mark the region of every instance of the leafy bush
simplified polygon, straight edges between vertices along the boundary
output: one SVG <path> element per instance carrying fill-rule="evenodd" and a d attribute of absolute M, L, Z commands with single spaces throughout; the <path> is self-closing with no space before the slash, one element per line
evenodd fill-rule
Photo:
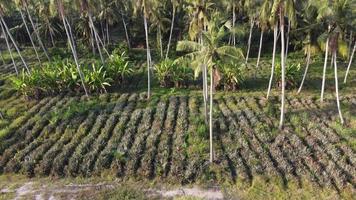
<path fill-rule="evenodd" d="M 300 76 L 301 68 L 301 67 L 300 63 L 296 64 L 297 63 L 293 63 L 291 64 L 287 63 L 286 66 L 285 70 L 285 74 L 286 88 L 292 88 L 296 86 L 297 86 L 298 80 Z M 280 62 L 276 62 L 275 75 L 277 82 L 277 86 L 280 87 L 282 86 L 281 64 Z"/>
<path fill-rule="evenodd" d="M 235 63 L 231 62 L 233 63 L 223 65 L 219 65 L 218 68 L 221 74 L 221 79 L 219 83 L 219 86 L 224 88 L 224 90 L 236 90 L 243 81 L 244 80 L 243 75 L 242 64 L 240 63 Z"/>
<path fill-rule="evenodd" d="M 128 76 L 132 75 L 134 71 L 132 67 L 132 66 L 128 60 L 128 57 L 127 57 L 125 52 L 121 53 L 121 54 L 116 51 L 114 51 L 112 55 L 109 57 L 107 65 L 108 65 L 107 72 L 108 70 L 108 75 L 112 78 L 119 81 L 121 83 L 123 83 Z"/>
<path fill-rule="evenodd" d="M 169 59 L 166 59 L 155 65 L 155 72 L 158 79 L 160 83 L 161 87 L 171 87 L 173 86 L 178 87 L 187 86 L 187 82 L 189 82 L 193 77 L 193 72 L 189 67 L 185 66 L 180 66 L 175 62 L 174 61 Z"/>
<path fill-rule="evenodd" d="M 28 98 L 35 98 L 37 99 L 43 96 L 52 95 L 64 92 L 79 92 L 83 91 L 81 79 L 76 66 L 73 61 L 67 59 L 63 61 L 59 59 L 55 59 L 54 61 L 47 63 L 41 67 L 33 68 L 30 75 L 23 70 L 20 76 L 11 78 L 12 84 L 15 90 L 21 93 Z M 91 67 L 81 67 L 85 85 L 90 93 L 106 93 L 108 89 L 105 89 L 117 80 L 121 83 L 123 82 L 125 78 L 133 73 L 133 69 L 127 60 L 125 53 L 120 54 L 115 53 L 109 57 L 108 65 L 102 65 L 95 61 L 91 64 Z"/>

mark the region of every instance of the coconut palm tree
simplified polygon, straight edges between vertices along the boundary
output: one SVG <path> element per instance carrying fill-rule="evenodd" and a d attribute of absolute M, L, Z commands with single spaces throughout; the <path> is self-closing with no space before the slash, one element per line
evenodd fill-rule
<path fill-rule="evenodd" d="M 113 25 L 113 24 L 118 21 L 116 19 L 118 18 L 114 9 L 115 9 L 113 5 L 115 4 L 115 2 L 111 0 L 100 0 L 100 9 L 98 15 L 98 16 L 101 21 L 105 21 L 105 31 L 107 43 L 108 46 L 110 44 L 110 40 L 109 27 Z"/>
<path fill-rule="evenodd" d="M 22 6 L 25 10 L 29 19 L 34 32 L 36 36 L 37 40 L 45 55 L 49 62 L 50 60 L 50 58 L 46 49 L 43 43 L 36 27 L 33 21 L 32 17 L 30 13 L 28 2 L 28 0 L 18 0 L 23 2 L 21 4 Z"/>
<path fill-rule="evenodd" d="M 258 55 L 256 66 L 257 69 L 259 66 L 261 54 L 262 47 L 263 41 L 264 32 L 268 30 L 269 23 L 270 7 L 271 7 L 269 1 L 264 1 L 264 3 L 262 4 L 260 12 L 258 16 L 258 26 L 260 27 L 261 31 L 260 37 L 260 41 Z"/>
<path fill-rule="evenodd" d="M 303 28 L 298 30 L 301 31 L 305 31 L 306 36 L 306 40 L 304 40 L 305 48 L 306 56 L 307 54 L 306 61 L 306 66 L 302 80 L 302 81 L 298 90 L 298 93 L 300 93 L 302 89 L 308 72 L 312 51 L 314 51 L 319 48 L 317 44 L 317 33 L 321 31 L 321 27 L 317 21 L 317 14 L 318 16 L 317 8 L 308 2 L 306 2 L 303 6 L 304 13 L 303 11 L 302 15 L 303 19 L 301 23 Z"/>
<path fill-rule="evenodd" d="M 284 36 L 285 21 L 285 17 L 289 17 L 288 18 L 291 22 L 295 22 L 296 20 L 294 4 L 293 0 L 275 0 L 273 5 L 272 8 L 272 16 L 276 16 L 277 12 L 279 16 L 280 27 L 281 33 L 281 74 L 282 78 L 281 105 L 281 113 L 280 117 L 279 128 L 282 129 L 284 124 L 285 114 L 285 40 Z"/>
<path fill-rule="evenodd" d="M 189 0 L 188 3 L 188 9 L 190 12 L 191 17 L 190 15 L 191 20 L 189 26 L 189 30 L 188 34 L 189 34 L 191 40 L 197 41 L 203 45 L 204 43 L 204 39 L 202 35 L 202 31 L 206 31 L 208 24 L 209 20 L 209 14 L 212 10 L 215 5 L 212 1 L 206 0 Z M 207 75 L 208 77 L 207 67 L 205 63 L 201 63 L 203 83 L 203 97 L 204 107 L 205 121 L 207 125 L 208 119 L 208 111 L 207 107 L 208 101 L 208 88 Z"/>
<path fill-rule="evenodd" d="M 204 43 L 192 41 L 182 41 L 178 42 L 177 47 L 177 51 L 191 52 L 182 57 L 193 59 L 191 64 L 195 71 L 196 75 L 200 73 L 201 67 L 201 63 L 206 65 L 210 72 L 210 92 L 209 125 L 210 147 L 210 162 L 213 162 L 214 157 L 213 156 L 213 94 L 215 87 L 219 81 L 219 72 L 217 64 L 218 62 L 223 63 L 232 62 L 230 61 L 239 62 L 243 62 L 244 56 L 242 50 L 231 46 L 227 46 L 223 44 L 223 39 L 227 34 L 225 25 L 220 26 L 219 21 L 213 21 L 208 24 L 208 30 L 201 32 L 201 35 L 204 40 Z M 179 62 L 181 58 L 176 61 Z"/>
<path fill-rule="evenodd" d="M 181 0 L 170 0 L 170 1 L 172 5 L 172 15 L 171 22 L 170 33 L 168 42 L 167 47 L 165 58 L 168 59 L 171 43 L 173 31 L 174 29 L 175 18 L 177 10 L 178 9 L 180 4 L 182 3 Z"/>
<path fill-rule="evenodd" d="M 26 21 L 25 16 L 23 12 L 23 8 L 25 7 L 24 4 L 26 4 L 25 0 L 15 0 L 16 7 L 17 7 L 20 13 L 21 17 L 21 18 L 26 29 L 26 31 L 30 40 L 32 46 L 35 52 L 36 56 L 37 59 L 41 66 L 41 61 L 35 45 L 31 34 Z"/>
<path fill-rule="evenodd" d="M 147 94 L 147 98 L 150 99 L 151 95 L 151 74 L 152 60 L 150 47 L 149 42 L 149 34 L 148 21 L 152 15 L 153 11 L 152 8 L 156 7 L 155 6 L 156 1 L 150 0 L 136 0 L 135 9 L 135 13 L 138 14 L 138 12 L 142 12 L 144 22 L 144 26 L 146 42 L 146 47 L 147 67 L 147 78 L 148 83 Z"/>
<path fill-rule="evenodd" d="M 75 45 L 74 44 L 73 34 L 71 32 L 71 27 L 66 18 L 65 9 L 62 0 L 56 0 L 55 4 L 52 4 L 49 6 L 56 7 L 59 15 L 62 21 L 67 37 L 69 45 L 71 49 L 72 53 L 76 66 L 78 72 L 82 83 L 82 86 L 84 90 L 86 96 L 89 96 L 88 93 L 87 89 L 85 85 L 83 74 L 80 68 L 80 67 L 77 54 Z M 54 11 L 53 8 L 52 11 Z"/>
<path fill-rule="evenodd" d="M 5 37 L 5 38 L 9 37 L 19 56 L 25 68 L 30 75 L 30 71 L 27 64 L 24 59 L 13 37 L 12 36 L 6 23 L 3 16 L 5 16 L 5 11 L 6 11 L 10 10 L 12 6 L 10 1 L 0 1 L 0 21 L 2 32 L 4 33 Z M 9 52 L 11 52 L 10 46 L 6 38 L 6 41 Z M 18 74 L 18 71 L 15 63 L 13 59 L 13 63 L 17 74 Z"/>

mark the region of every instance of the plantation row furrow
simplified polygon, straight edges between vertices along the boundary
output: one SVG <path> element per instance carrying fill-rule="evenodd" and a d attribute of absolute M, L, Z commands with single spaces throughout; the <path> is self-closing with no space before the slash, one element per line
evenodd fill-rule
<path fill-rule="evenodd" d="M 298 175 L 297 175 L 295 166 L 294 166 L 292 161 L 289 159 L 287 157 L 283 152 L 280 147 L 280 145 L 284 142 L 285 138 L 283 134 L 281 138 L 275 138 L 275 142 L 271 144 L 269 149 L 265 146 L 265 150 L 270 157 L 276 160 L 278 164 L 278 170 L 282 169 L 281 172 L 287 176 L 291 175 L 294 176 L 290 178 L 294 178 L 298 179 Z M 264 127 L 262 123 L 260 122 L 264 122 L 267 123 L 259 117 L 250 106 L 248 102 L 252 102 L 253 100 L 249 100 L 243 99 L 242 101 L 242 105 L 249 109 L 244 110 L 245 115 L 249 122 L 249 125 L 254 128 L 258 130 L 254 131 L 257 140 L 261 145 L 263 149 L 264 144 L 270 141 L 272 141 L 273 138 L 270 137 L 270 135 L 265 135 L 264 132 L 270 132 L 269 128 Z M 263 139 L 260 138 L 265 138 Z"/>
<path fill-rule="evenodd" d="M 152 108 L 146 108 L 144 112 L 143 113 L 141 123 L 136 123 L 139 124 L 136 131 L 135 129 L 136 134 L 133 134 L 130 136 L 132 141 L 128 140 L 129 143 L 125 146 L 122 148 L 126 149 L 125 154 L 127 157 L 126 162 L 122 163 L 121 172 L 119 172 L 119 173 L 122 177 L 125 173 L 135 175 L 135 173 L 139 167 L 139 164 L 141 161 L 145 141 L 150 131 L 153 121 L 153 116 L 155 112 L 156 111 Z M 162 108 L 158 108 L 156 109 L 160 109 Z"/>
<path fill-rule="evenodd" d="M 4 136 L 4 138 L 1 138 L 1 144 L 0 153 L 3 154 L 5 149 L 6 149 L 17 142 L 21 140 L 25 137 L 27 132 L 32 130 L 32 129 L 44 114 L 49 111 L 52 106 L 59 100 L 63 97 L 59 96 L 54 98 L 53 98 L 49 101 L 46 103 L 41 104 L 41 101 L 38 105 L 42 106 L 40 107 L 35 107 L 38 108 L 28 112 L 34 116 L 32 116 L 24 115 L 24 120 L 28 119 L 21 127 L 17 129 L 14 127 L 9 126 L 9 129 L 4 129 L 10 131 L 6 133 L 9 136 Z M 9 134 L 13 134 L 10 137 Z"/>
<path fill-rule="evenodd" d="M 226 121 L 228 125 L 229 135 L 235 135 L 236 141 L 237 139 L 237 144 L 232 140 L 228 139 L 224 141 L 221 142 L 229 145 L 226 145 L 231 148 L 232 148 L 229 152 L 230 157 L 237 167 L 237 169 L 240 175 L 243 179 L 247 179 L 248 181 L 252 181 L 252 172 L 245 159 L 241 158 L 241 153 L 240 155 L 239 151 L 243 150 L 241 149 L 246 147 L 246 142 L 244 141 L 244 137 L 242 134 L 238 124 L 230 110 L 227 107 L 225 103 L 224 103 L 222 99 L 218 104 L 219 105 L 219 109 L 222 114 L 225 118 L 225 123 Z M 248 149 L 248 144 L 247 147 Z"/>
<path fill-rule="evenodd" d="M 327 119 L 323 118 L 322 114 L 323 115 L 324 114 L 319 111 L 314 111 L 312 117 L 314 122 L 318 122 L 316 123 L 319 127 L 318 128 L 319 130 L 323 130 L 323 134 L 321 135 L 325 135 L 325 136 L 329 142 L 333 144 L 337 144 L 337 147 L 339 151 L 346 156 L 348 161 L 350 161 L 352 166 L 354 166 L 356 162 L 352 160 L 355 158 L 355 152 L 348 146 L 343 143 L 347 143 L 347 139 L 344 138 L 337 133 L 338 132 L 328 125 L 329 124 L 327 123 L 332 121 L 327 121 Z M 300 99 L 296 104 L 296 105 L 300 105 L 301 104 Z"/>
<path fill-rule="evenodd" d="M 125 130 L 127 124 L 129 120 L 129 116 L 135 106 L 135 103 L 132 103 L 138 98 L 137 95 L 131 95 L 130 97 L 126 94 L 120 98 L 120 102 L 115 108 L 114 115 L 119 118 L 117 118 L 116 122 L 117 122 L 113 127 L 111 136 L 103 150 L 100 153 L 94 167 L 97 171 L 100 171 L 104 169 L 110 168 L 111 164 L 114 159 L 117 152 L 116 149 L 120 142 Z"/>
<path fill-rule="evenodd" d="M 134 142 L 132 142 L 132 146 L 130 151 L 126 151 L 128 159 L 127 158 L 126 170 L 128 174 L 132 175 L 136 175 L 137 171 L 140 167 L 141 161 L 142 158 L 145 153 L 146 146 L 146 142 L 147 138 L 151 132 L 152 128 L 152 127 L 157 125 L 157 120 L 161 120 L 161 116 L 165 110 L 165 104 L 161 102 L 159 102 L 157 106 L 157 108 L 146 108 L 143 114 L 141 123 L 139 125 L 136 131 L 138 133 L 131 137 L 134 137 Z M 125 167 L 121 168 L 125 170 Z M 120 175 L 123 175 L 122 171 Z"/>
<path fill-rule="evenodd" d="M 188 153 L 188 163 L 185 170 L 184 178 L 181 183 L 190 183 L 194 181 L 203 170 L 207 167 L 208 161 L 207 155 L 202 152 L 209 152 L 209 143 L 207 134 L 208 130 L 203 117 L 204 113 L 201 98 L 194 97 L 189 99 L 189 121 L 187 145 L 188 145 L 187 151 Z"/>
<path fill-rule="evenodd" d="M 165 121 L 163 130 L 160 136 L 160 139 L 158 144 L 156 157 L 156 161 L 152 167 L 151 172 L 152 170 L 151 174 L 153 174 L 157 176 L 162 177 L 166 176 L 167 168 L 168 167 L 169 169 L 170 165 L 172 148 L 172 139 L 174 134 L 175 124 L 176 126 L 177 108 L 179 103 L 177 97 L 170 97 L 169 100 L 169 105 L 167 111 L 167 116 Z"/>
<path fill-rule="evenodd" d="M 87 153 L 83 158 L 81 166 L 81 171 L 84 176 L 89 176 L 92 172 L 95 166 L 95 162 L 97 161 L 97 157 L 105 147 L 112 136 L 115 125 L 117 123 L 120 113 L 120 109 L 122 109 L 124 104 L 126 103 L 126 100 L 127 96 L 122 97 L 124 98 L 119 99 L 114 108 L 109 110 L 113 110 L 113 111 L 107 119 L 105 126 L 102 127 L 100 133 L 93 143 L 91 145 L 90 149 Z M 134 106 L 134 101 L 129 103 L 127 106 L 126 110 L 133 110 Z"/>
<path fill-rule="evenodd" d="M 86 168 L 82 167 L 82 162 L 86 153 L 90 151 L 92 143 L 93 143 L 100 133 L 100 131 L 108 117 L 109 113 L 110 113 L 112 108 L 111 106 L 107 106 L 104 110 L 101 110 L 97 116 L 93 125 L 86 134 L 84 138 L 81 138 L 80 144 L 79 142 L 70 158 L 68 158 L 68 165 L 66 169 L 67 176 L 68 175 L 70 175 L 75 176 L 81 173 L 86 172 Z M 126 101 L 124 101 L 123 104 L 126 104 Z M 108 102 L 108 99 L 104 100 Z"/>
<path fill-rule="evenodd" d="M 322 152 L 317 151 L 316 149 L 318 144 L 311 138 L 310 133 L 305 127 L 303 127 L 303 131 L 306 136 L 302 137 L 298 136 L 301 142 L 307 149 L 307 159 L 312 159 L 312 160 L 316 166 L 317 165 L 316 169 L 318 172 L 318 176 L 322 183 L 327 185 L 332 186 L 338 189 L 338 187 L 335 182 L 335 178 L 333 177 L 331 172 L 327 171 L 326 170 L 327 164 L 326 155 Z M 293 125 L 296 126 L 299 124 L 293 121 L 292 122 Z M 295 104 L 293 105 L 297 105 L 299 104 Z"/>
<path fill-rule="evenodd" d="M 189 122 L 188 121 L 189 114 L 188 105 L 188 97 L 186 96 L 182 96 L 179 101 L 180 101 L 176 123 L 176 127 L 174 132 L 176 133 L 174 138 L 172 139 L 173 143 L 172 148 L 173 152 L 171 157 L 172 157 L 171 161 L 172 163 L 170 168 L 171 174 L 171 176 L 180 179 L 178 180 L 182 180 L 184 176 L 185 169 L 188 162 L 187 147 L 187 142 Z"/>
<path fill-rule="evenodd" d="M 158 105 L 157 108 L 155 117 L 150 130 L 147 134 L 145 141 L 144 149 L 142 149 L 142 153 L 140 156 L 141 161 L 140 168 L 138 171 L 138 175 L 151 178 L 152 177 L 153 177 L 152 169 L 155 162 L 155 158 L 159 141 L 160 136 L 163 130 L 164 123 L 166 119 L 167 112 L 168 106 L 167 100 L 163 99 L 162 99 Z M 145 148 L 146 152 L 143 152 Z"/>
<path fill-rule="evenodd" d="M 61 152 L 56 156 L 53 162 L 52 173 L 53 174 L 60 176 L 64 176 L 66 174 L 65 173 L 64 169 L 67 164 L 69 159 L 76 147 L 80 142 L 81 140 L 86 134 L 90 129 L 94 123 L 97 112 L 93 112 L 89 114 L 88 115 L 84 122 L 79 126 L 78 130 L 74 135 L 70 142 L 63 147 Z"/>
<path fill-rule="evenodd" d="M 262 159 L 267 158 L 263 148 L 262 149 L 260 145 L 256 139 L 255 135 L 252 133 L 255 131 L 253 131 L 248 123 L 247 119 L 242 111 L 237 107 L 238 103 L 233 97 L 229 97 L 223 100 L 225 101 L 227 107 L 230 111 L 231 113 L 235 113 L 236 121 L 239 125 L 242 135 L 242 136 L 245 140 L 245 142 L 243 142 L 244 147 L 241 152 L 243 156 L 246 156 L 246 160 L 248 161 L 250 167 L 252 167 L 252 171 L 256 173 L 257 174 L 263 174 L 264 171 L 274 166 L 272 162 L 264 162 Z M 249 149 L 249 152 L 245 151 Z M 274 173 L 273 169 L 271 172 Z M 271 164 L 273 165 L 268 165 Z"/>
<path fill-rule="evenodd" d="M 35 173 L 41 175 L 48 175 L 51 171 L 55 157 L 61 152 L 65 145 L 69 143 L 73 137 L 74 134 L 76 133 L 79 126 L 85 118 L 84 116 L 78 116 L 80 117 L 76 117 L 73 119 L 71 121 L 67 126 L 60 139 L 45 153 L 41 162 L 37 165 L 35 169 Z"/>
<path fill-rule="evenodd" d="M 225 124 L 226 119 L 225 118 L 222 114 L 220 114 L 218 119 L 216 119 L 216 124 L 215 126 L 217 131 L 216 138 L 217 147 L 215 152 L 215 156 L 216 162 L 222 166 L 220 173 L 220 176 L 225 178 L 226 177 L 230 177 L 231 181 L 231 182 L 235 182 L 237 177 L 237 174 L 235 165 L 233 161 L 230 157 L 230 152 L 229 154 L 228 146 L 222 141 L 228 141 L 228 134 L 224 134 L 228 132 L 227 126 Z"/>
<path fill-rule="evenodd" d="M 28 153 L 34 149 L 38 146 L 34 141 L 44 141 L 43 136 L 48 129 L 53 129 L 55 123 L 49 121 L 49 111 L 37 121 L 32 130 L 27 132 L 25 138 L 17 143 L 8 148 L 5 152 L 1 161 L 4 166 L 7 165 L 7 171 L 17 172 L 20 168 L 20 163 Z M 68 102 L 68 98 L 64 98 L 59 100 L 54 107 L 56 108 L 60 108 L 67 105 L 75 99 L 70 99 Z M 10 163 L 6 163 L 9 159 L 11 159 Z M 22 150 L 26 149 L 26 151 Z M 7 158 L 4 157 L 7 156 Z"/>
<path fill-rule="evenodd" d="M 41 100 L 37 105 L 33 107 L 24 115 L 14 120 L 7 128 L 0 130 L 0 156 L 3 153 L 7 146 L 8 145 L 3 145 L 5 144 L 10 140 L 14 138 L 17 138 L 18 134 L 20 134 L 24 132 L 30 128 L 34 122 L 35 121 L 30 119 L 41 110 L 42 110 L 45 105 L 51 104 L 57 99 L 44 98 L 46 99 Z M 22 126 L 19 128 L 20 124 Z"/>
<path fill-rule="evenodd" d="M 117 163 L 116 167 L 117 171 L 116 174 L 120 176 L 124 176 L 127 169 L 127 166 L 130 161 L 132 161 L 134 155 L 130 154 L 131 152 L 131 148 L 135 142 L 138 137 L 136 133 L 138 133 L 138 130 L 144 126 L 148 127 L 149 128 L 151 121 L 152 114 L 153 110 L 149 108 L 147 108 L 143 111 L 142 109 L 138 109 L 133 112 L 131 118 L 130 122 L 129 122 L 121 141 L 117 149 L 117 152 L 120 152 L 124 158 L 125 159 L 119 160 L 121 159 L 117 159 Z"/>

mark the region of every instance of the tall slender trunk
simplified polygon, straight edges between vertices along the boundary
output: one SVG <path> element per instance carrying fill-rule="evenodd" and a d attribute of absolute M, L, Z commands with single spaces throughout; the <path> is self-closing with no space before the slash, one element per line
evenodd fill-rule
<path fill-rule="evenodd" d="M 250 50 L 251 45 L 252 33 L 253 28 L 254 24 L 254 20 L 252 19 L 251 18 L 251 22 L 250 26 L 251 24 L 250 30 L 248 42 L 248 47 L 246 57 L 246 63 L 248 62 Z"/>
<path fill-rule="evenodd" d="M 344 124 L 344 120 L 342 114 L 341 109 L 339 96 L 338 83 L 337 66 L 336 51 L 336 49 L 333 53 L 334 59 L 334 67 L 335 83 L 335 89 L 337 104 L 340 120 L 341 124 Z"/>
<path fill-rule="evenodd" d="M 299 94 L 301 91 L 306 77 L 308 70 L 310 62 L 311 50 L 310 43 L 308 46 L 307 52 L 308 50 L 307 55 L 307 62 L 305 70 L 302 81 L 299 88 L 297 93 Z"/>
<path fill-rule="evenodd" d="M 100 20 L 100 24 L 102 36 L 102 40 L 105 47 L 106 45 L 106 36 L 103 24 L 103 22 L 104 21 Z"/>
<path fill-rule="evenodd" d="M 289 40 L 290 36 L 291 24 L 291 20 L 288 20 L 288 24 L 287 35 L 286 34 L 287 38 L 286 42 L 285 57 L 285 62 L 287 61 L 287 57 L 289 48 Z"/>
<path fill-rule="evenodd" d="M 256 68 L 260 67 L 259 66 L 260 59 L 262 46 L 263 42 L 263 38 L 264 32 L 261 28 L 261 32 L 260 41 L 259 48 L 257 61 Z"/>
<path fill-rule="evenodd" d="M 90 23 L 89 21 L 90 33 L 90 44 L 92 48 L 92 52 L 94 56 L 96 53 L 94 39 L 95 35 L 94 37 L 94 32 L 92 28 L 91 27 Z"/>
<path fill-rule="evenodd" d="M 101 39 L 95 27 L 92 19 L 90 20 L 91 22 L 92 29 L 94 33 L 94 35 L 96 39 L 101 45 L 103 49 L 107 55 L 108 56 L 110 55 L 105 47 L 105 45 Z M 99 48 L 100 48 L 99 44 L 98 47 Z M 90 18 L 92 18 L 91 16 Z"/>
<path fill-rule="evenodd" d="M 168 59 L 170 48 L 172 37 L 173 32 L 174 28 L 175 16 L 176 11 L 174 6 L 173 5 L 173 10 L 171 23 L 170 34 L 167 47 L 166 56 L 165 58 Z"/>
<path fill-rule="evenodd" d="M 277 41 L 278 23 L 276 23 L 274 27 L 274 39 L 273 50 L 272 61 L 271 74 L 270 78 L 269 83 L 267 94 L 267 99 L 269 98 L 272 85 L 273 77 L 274 76 L 275 64 L 276 49 Z"/>
<path fill-rule="evenodd" d="M 42 65 L 41 61 L 40 59 L 35 45 L 30 32 L 26 21 L 24 15 L 21 8 L 20 10 L 19 8 L 19 10 L 21 17 L 26 29 L 28 35 L 32 46 L 34 50 L 38 61 L 39 61 L 40 65 Z"/>
<path fill-rule="evenodd" d="M 4 36 L 8 51 L 10 55 L 13 65 L 15 69 L 16 74 L 19 75 L 18 69 L 17 68 L 16 63 L 13 56 L 9 42 L 7 36 L 6 32 L 3 25 L 1 21 L 0 22 L 1 27 L 3 34 L 4 32 Z M 3 62 L 5 63 L 4 59 Z"/>
<path fill-rule="evenodd" d="M 159 42 L 160 54 L 162 60 L 164 56 L 163 53 L 164 55 L 163 51 L 163 47 L 162 36 L 161 28 L 162 27 L 158 26 L 158 38 Z"/>
<path fill-rule="evenodd" d="M 37 28 L 35 26 L 30 13 L 28 8 L 26 4 L 25 7 L 25 8 L 30 21 L 32 27 L 39 43 L 44 52 L 46 57 L 47 57 L 48 61 L 50 61 L 50 58 L 46 49 L 39 35 Z"/>
<path fill-rule="evenodd" d="M 150 83 L 151 85 L 150 74 L 151 72 L 150 71 L 151 59 L 149 43 L 148 32 L 148 28 L 147 19 L 145 15 L 144 18 L 144 23 L 145 33 L 146 41 L 147 57 L 147 69 L 148 83 L 147 94 L 147 98 L 150 99 L 151 95 L 151 87 Z"/>
<path fill-rule="evenodd" d="M 124 28 L 126 38 L 128 45 L 129 50 L 131 47 L 130 40 L 127 28 L 127 25 L 125 21 L 123 13 L 121 13 L 122 21 Z"/>
<path fill-rule="evenodd" d="M 348 58 L 350 58 L 352 53 L 351 46 L 352 48 L 353 36 L 353 32 L 351 29 L 350 33 L 349 42 L 348 48 L 349 50 L 348 54 Z"/>
<path fill-rule="evenodd" d="M 233 46 L 236 46 L 236 34 L 234 29 L 235 29 L 236 16 L 235 5 L 233 5 L 233 14 L 232 27 L 233 31 L 232 36 L 232 42 Z"/>
<path fill-rule="evenodd" d="M 85 92 L 85 94 L 88 98 L 88 95 L 89 97 L 87 89 L 85 85 L 83 74 L 80 68 L 78 60 L 76 51 L 74 45 L 73 43 L 72 45 L 72 39 L 69 31 L 67 25 L 66 20 L 63 13 L 59 14 L 61 15 L 62 20 L 68 40 L 75 62 L 77 68 L 82 84 L 82 86 Z"/>
<path fill-rule="evenodd" d="M 334 56 L 333 55 L 329 55 L 331 56 L 330 63 L 330 67 L 332 70 L 334 61 Z"/>
<path fill-rule="evenodd" d="M 355 51 L 356 47 L 356 42 L 355 42 L 351 55 L 347 69 L 344 80 L 345 85 L 346 84 L 348 75 L 349 73 L 349 69 L 350 71 L 351 66 Z"/>
<path fill-rule="evenodd" d="M 5 65 L 5 61 L 1 51 L 0 49 L 0 55 L 3 65 Z"/>
<path fill-rule="evenodd" d="M 69 31 L 71 42 L 73 46 L 74 51 L 76 52 L 74 53 L 78 56 L 77 50 L 76 48 L 76 44 L 74 39 L 74 35 L 73 35 L 71 26 L 67 18 L 65 18 L 65 21 Z"/>
<path fill-rule="evenodd" d="M 321 103 L 323 103 L 324 97 L 325 84 L 326 76 L 326 72 L 328 57 L 329 42 L 330 40 L 329 35 L 328 37 L 325 45 L 325 57 L 324 61 L 323 74 L 322 82 L 321 95 L 321 99 L 320 97 Z M 329 32 L 331 28 L 329 24 Z"/>
<path fill-rule="evenodd" d="M 281 8 L 280 11 L 280 20 L 281 38 L 281 68 L 282 84 L 281 103 L 281 113 L 280 118 L 279 129 L 282 129 L 284 124 L 285 105 L 285 54 L 284 56 L 285 52 L 284 29 L 284 23 L 283 8 Z"/>
<path fill-rule="evenodd" d="M 213 75 L 213 67 L 211 67 L 210 72 L 210 79 L 211 77 L 210 84 L 210 105 L 209 124 L 210 148 L 210 162 L 212 163 L 214 159 L 213 150 L 213 84 L 214 80 Z"/>
<path fill-rule="evenodd" d="M 52 47 L 55 47 L 55 44 L 52 31 L 49 31 L 50 39 L 51 39 Z"/>
<path fill-rule="evenodd" d="M 95 33 L 96 32 L 93 22 L 91 14 L 89 14 L 89 24 L 91 28 L 92 31 L 94 32 L 94 36 L 95 40 L 98 50 L 100 57 L 101 60 L 104 65 L 104 59 L 102 54 L 101 49 L 99 42 L 98 35 L 96 34 Z"/>
<path fill-rule="evenodd" d="M 22 55 L 18 47 L 9 30 L 1 14 L 0 17 L 0 18 L 4 28 L 11 41 L 15 48 L 18 54 L 26 69 L 29 74 L 30 74 L 30 71 L 27 64 L 22 56 Z"/>
<path fill-rule="evenodd" d="M 109 25 L 106 19 L 106 33 L 107 37 L 106 35 L 107 39 L 107 45 L 110 45 L 110 40 L 109 29 Z"/>

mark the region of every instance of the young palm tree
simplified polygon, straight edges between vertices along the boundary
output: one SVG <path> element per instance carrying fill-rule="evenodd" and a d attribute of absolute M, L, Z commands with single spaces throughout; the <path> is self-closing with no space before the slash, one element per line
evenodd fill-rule
<path fill-rule="evenodd" d="M 204 63 L 210 71 L 210 97 L 209 120 L 209 125 L 210 147 L 210 162 L 213 162 L 214 158 L 213 147 L 213 93 L 217 84 L 219 80 L 216 80 L 214 74 L 219 74 L 217 66 L 217 62 L 223 63 L 232 62 L 230 61 L 239 62 L 243 62 L 244 58 L 242 50 L 231 46 L 225 46 L 223 43 L 223 39 L 227 33 L 224 26 L 219 26 L 218 22 L 212 21 L 214 22 L 209 23 L 208 30 L 201 33 L 202 37 L 205 41 L 203 45 L 201 42 L 187 41 L 182 41 L 178 42 L 177 47 L 177 51 L 191 52 L 183 57 L 193 59 L 191 64 L 195 71 L 195 74 L 199 74 L 201 67 L 201 63 Z M 176 61 L 179 62 L 181 58 L 180 58 Z"/>

